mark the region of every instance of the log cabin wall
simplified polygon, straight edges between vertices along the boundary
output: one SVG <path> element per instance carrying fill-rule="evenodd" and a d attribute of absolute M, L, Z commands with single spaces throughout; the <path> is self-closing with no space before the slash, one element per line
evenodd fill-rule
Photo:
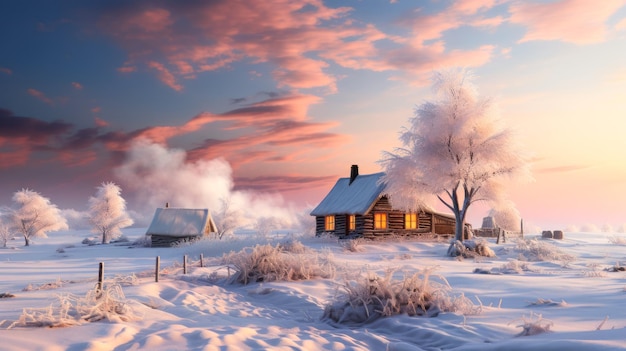
<path fill-rule="evenodd" d="M 316 216 L 316 235 L 320 235 L 323 233 L 331 233 L 340 237 L 341 238 L 348 237 L 361 236 L 361 233 L 363 233 L 364 225 L 364 217 L 360 215 L 355 215 L 355 230 L 347 230 L 348 224 L 349 224 L 348 219 L 349 215 L 339 214 L 335 216 L 335 230 L 329 231 L 325 229 L 325 216 Z"/>
<path fill-rule="evenodd" d="M 319 235 L 326 232 L 336 235 L 340 238 L 359 236 L 371 239 L 381 239 L 392 235 L 411 236 L 409 235 L 441 234 L 446 235 L 454 233 L 455 219 L 429 212 L 422 212 L 418 213 L 418 220 L 417 229 L 405 229 L 405 212 L 393 209 L 387 197 L 382 196 L 374 205 L 371 211 L 366 215 L 356 215 L 356 230 L 352 231 L 347 231 L 348 221 L 348 215 L 344 214 L 335 214 L 335 231 L 329 231 L 325 230 L 325 216 L 316 216 L 316 234 Z M 387 228 L 383 229 L 374 229 L 374 214 L 378 212 L 387 213 Z"/>
<path fill-rule="evenodd" d="M 405 229 L 405 212 L 393 209 L 387 197 L 383 197 L 378 200 L 369 214 L 363 217 L 364 225 L 362 233 L 363 237 L 373 239 L 379 239 L 393 235 L 400 235 L 404 236 L 430 234 L 434 233 L 432 225 L 434 215 L 427 212 L 422 212 L 418 213 L 418 220 L 417 229 Z M 374 214 L 377 212 L 382 212 L 387 214 L 387 228 L 383 229 L 374 229 Z"/>
<path fill-rule="evenodd" d="M 316 235 L 320 235 L 325 232 L 326 232 L 325 227 L 325 217 L 323 216 L 316 216 Z"/>

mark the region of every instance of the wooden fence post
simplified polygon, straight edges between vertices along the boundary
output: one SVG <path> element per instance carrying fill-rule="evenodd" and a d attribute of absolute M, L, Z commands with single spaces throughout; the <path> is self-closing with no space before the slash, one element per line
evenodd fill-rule
<path fill-rule="evenodd" d="M 99 270 L 98 279 L 97 290 L 101 291 L 103 287 L 104 266 L 104 264 L 105 263 L 101 262 L 99 264 Z"/>
<path fill-rule="evenodd" d="M 159 278 L 160 264 L 160 256 L 158 256 L 156 257 L 155 274 L 155 282 L 159 282 Z"/>
<path fill-rule="evenodd" d="M 183 260 L 183 274 L 187 274 L 187 255 L 184 255 Z"/>

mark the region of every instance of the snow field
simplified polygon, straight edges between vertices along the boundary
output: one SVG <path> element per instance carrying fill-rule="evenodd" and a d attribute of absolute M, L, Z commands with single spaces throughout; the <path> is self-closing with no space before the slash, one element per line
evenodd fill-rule
<path fill-rule="evenodd" d="M 624 261 L 624 246 L 612 244 L 608 234 L 567 234 L 563 241 L 537 239 L 537 243 L 490 244 L 497 256 L 462 259 L 446 257 L 448 242 L 401 241 L 391 242 L 360 242 L 355 252 L 329 238 L 297 237 L 307 253 L 328 257 L 334 266 L 334 276 L 301 280 L 250 282 L 246 284 L 230 283 L 223 256 L 267 244 L 249 237 L 240 241 L 224 242 L 209 241 L 176 248 L 131 248 L 114 244 L 87 246 L 79 244 L 88 233 L 68 231 L 53 235 L 26 248 L 19 242 L 11 242 L 9 249 L 0 250 L 0 292 L 12 293 L 16 297 L 0 299 L 2 350 L 112 350 L 388 350 L 626 350 L 624 339 L 626 323 L 626 272 L 608 270 Z M 405 313 L 376 319 L 364 324 L 337 323 L 322 319 L 325 309 L 345 293 L 344 287 L 370 275 L 384 277 L 390 272 L 394 282 L 426 270 L 445 279 L 453 296 L 465 296 L 479 313 L 441 312 L 435 317 L 412 317 Z M 137 318 L 127 320 L 103 319 L 65 328 L 7 327 L 22 317 L 24 309 L 43 308 L 57 304 L 60 296 L 86 297 L 95 285 L 99 261 L 105 262 L 105 285 L 120 284 L 124 300 Z M 161 256 L 162 275 L 159 283 L 154 282 L 154 259 Z M 532 257 L 531 245 L 540 245 L 547 254 L 542 261 Z M 187 254 L 192 263 L 186 276 L 182 274 L 181 260 Z M 131 239 L 141 236 L 141 229 L 129 229 L 124 232 Z M 206 268 L 195 263 L 203 250 Z M 63 254 L 56 251 L 59 247 L 65 247 Z"/>

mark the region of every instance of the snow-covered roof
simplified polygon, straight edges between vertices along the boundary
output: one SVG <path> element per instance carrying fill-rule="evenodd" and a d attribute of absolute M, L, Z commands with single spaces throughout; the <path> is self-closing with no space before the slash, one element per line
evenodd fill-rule
<path fill-rule="evenodd" d="M 335 185 L 327 195 L 311 213 L 312 216 L 323 216 L 335 214 L 354 214 L 363 215 L 369 212 L 374 203 L 381 195 L 385 188 L 385 184 L 379 184 L 379 180 L 385 173 L 381 172 L 379 173 L 364 175 L 358 175 L 354 181 L 350 184 L 350 178 L 340 178 Z"/>
<path fill-rule="evenodd" d="M 152 221 L 145 235 L 163 235 L 180 237 L 187 236 L 199 236 L 209 232 L 216 232 L 216 226 L 207 209 L 171 208 L 157 208 Z"/>

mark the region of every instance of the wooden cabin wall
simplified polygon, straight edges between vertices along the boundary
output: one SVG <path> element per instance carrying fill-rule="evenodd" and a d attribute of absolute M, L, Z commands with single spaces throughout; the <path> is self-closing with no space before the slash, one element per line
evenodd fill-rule
<path fill-rule="evenodd" d="M 378 200 L 369 214 L 363 217 L 364 226 L 362 233 L 364 238 L 378 239 L 393 235 L 401 235 L 405 236 L 414 235 L 420 235 L 433 233 L 432 222 L 433 224 L 433 217 L 431 213 L 424 212 L 418 213 L 418 229 L 405 229 L 405 212 L 393 209 L 387 197 L 383 197 Z M 379 212 L 387 213 L 387 229 L 374 229 L 374 213 Z"/>
<path fill-rule="evenodd" d="M 400 235 L 404 236 L 429 234 L 450 235 L 454 235 L 455 223 L 455 219 L 429 212 L 422 212 L 418 213 L 418 229 L 405 229 L 405 212 L 393 209 L 387 197 L 382 197 L 374 204 L 373 209 L 365 216 L 356 215 L 356 230 L 351 232 L 347 233 L 346 228 L 348 224 L 346 214 L 339 214 L 335 215 L 335 231 L 325 231 L 325 216 L 316 216 L 316 234 L 319 235 L 326 232 L 332 233 L 341 238 L 348 236 L 360 236 L 371 239 L 378 239 L 393 235 Z M 374 214 L 377 212 L 382 212 L 387 214 L 387 228 L 383 229 L 374 229 Z"/>
<path fill-rule="evenodd" d="M 316 235 L 320 235 L 325 232 L 325 217 L 323 216 L 316 216 Z"/>
<path fill-rule="evenodd" d="M 179 243 L 196 240 L 200 238 L 200 236 L 187 236 L 181 237 L 177 236 L 161 235 L 151 234 L 151 247 L 172 247 Z"/>
<path fill-rule="evenodd" d="M 320 235 L 323 233 L 331 233 L 340 237 L 341 238 L 348 236 L 357 236 L 363 232 L 364 224 L 364 220 L 363 216 L 359 215 L 355 215 L 355 230 L 351 231 L 347 231 L 348 221 L 348 215 L 342 214 L 335 215 L 335 231 L 327 231 L 325 228 L 325 216 L 316 216 L 316 235 Z"/>

